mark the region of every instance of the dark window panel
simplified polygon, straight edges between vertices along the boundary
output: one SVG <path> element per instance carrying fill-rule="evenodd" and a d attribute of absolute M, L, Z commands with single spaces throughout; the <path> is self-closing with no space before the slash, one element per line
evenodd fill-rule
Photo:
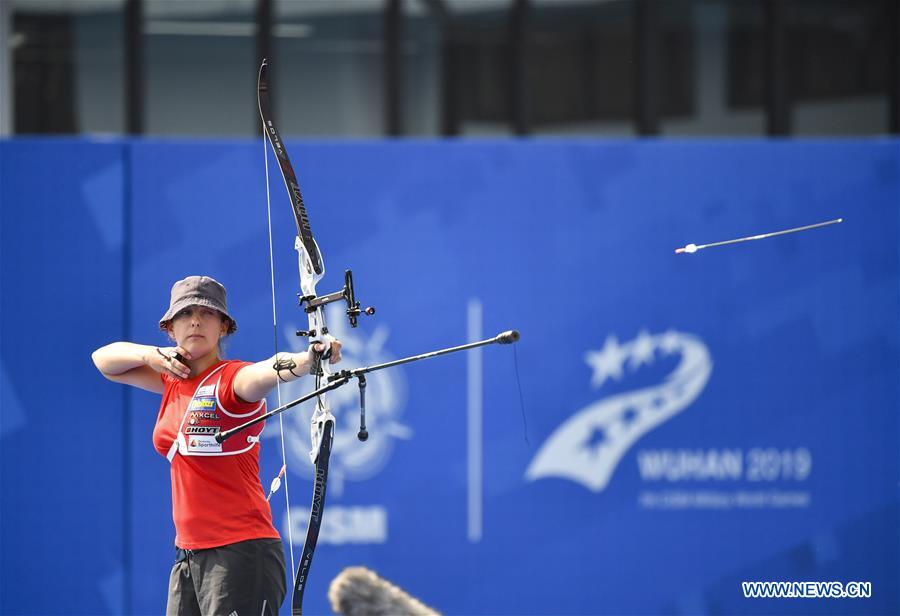
<path fill-rule="evenodd" d="M 635 107 L 635 78 L 633 8 L 629 2 L 592 5 L 539 5 L 531 8 L 528 44 L 525 49 L 528 72 L 527 85 L 529 123 L 535 127 L 597 121 L 632 120 Z M 464 120 L 502 122 L 510 120 L 506 84 L 510 82 L 509 29 L 504 27 L 502 13 L 485 13 L 455 16 L 452 34 L 460 65 L 467 68 L 455 74 L 454 86 L 460 97 L 460 112 Z M 658 91 L 662 93 L 658 102 L 660 114 L 667 117 L 689 116 L 693 111 L 693 47 L 689 22 L 668 19 L 660 26 Z"/>
<path fill-rule="evenodd" d="M 886 79 L 888 91 L 887 95 L 889 132 L 893 134 L 900 134 L 900 3 L 896 0 L 882 0 L 885 8 L 885 19 L 888 31 L 888 75 Z"/>
<path fill-rule="evenodd" d="M 145 91 L 143 37 L 143 0 L 127 0 L 124 13 L 125 31 L 125 100 L 126 132 L 133 135 L 141 135 L 144 131 L 144 107 Z"/>
<path fill-rule="evenodd" d="M 779 0 L 783 4 L 785 53 L 789 96 L 791 101 L 818 101 L 884 93 L 886 89 L 889 27 L 884 18 L 883 0 L 821 0 L 814 2 Z M 760 106 L 764 98 L 765 35 L 761 3 L 735 2 L 729 8 L 727 97 L 729 105 L 735 108 Z"/>
<path fill-rule="evenodd" d="M 278 118 L 283 135 L 383 136 L 385 127 L 384 18 L 382 6 L 369 3 L 318 1 L 291 2 L 286 0 L 275 0 L 274 53 L 279 61 L 272 68 L 271 80 L 274 84 L 277 108 L 281 110 Z M 285 36 L 286 32 L 301 32 L 297 35 Z"/>
<path fill-rule="evenodd" d="M 19 134 L 64 134 L 77 132 L 75 100 L 74 21 L 71 15 L 40 14 L 36 15 L 13 15 L 13 31 L 22 41 L 15 50 L 13 57 L 14 103 L 14 133 Z"/>
<path fill-rule="evenodd" d="M 404 67 L 405 19 L 401 0 L 386 0 L 384 8 L 383 44 L 382 45 L 383 57 L 385 125 L 384 133 L 388 136 L 401 136 L 405 133 L 404 122 L 404 106 L 405 74 Z"/>
<path fill-rule="evenodd" d="M 453 124 L 452 91 L 445 88 L 449 82 L 448 76 L 453 70 L 448 38 L 445 33 L 452 16 L 443 0 L 406 0 L 402 3 L 403 17 L 402 40 L 402 63 L 403 85 L 402 92 L 403 128 L 406 135 L 427 135 L 454 134 L 444 131 Z"/>

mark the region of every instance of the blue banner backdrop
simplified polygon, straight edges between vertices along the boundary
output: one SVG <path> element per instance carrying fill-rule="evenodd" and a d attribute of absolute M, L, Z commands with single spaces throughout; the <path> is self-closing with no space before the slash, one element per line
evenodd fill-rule
<path fill-rule="evenodd" d="M 441 358 L 373 374 L 368 384 L 370 441 L 356 441 L 357 392 L 349 386 L 332 397 L 338 422 L 325 517 L 307 594 L 308 613 L 328 613 L 327 584 L 346 566 L 364 564 L 447 614 L 760 613 L 897 613 L 900 609 L 898 407 L 900 142 L 846 141 L 684 141 L 288 142 L 327 269 L 320 292 L 339 289 L 344 268 L 353 268 L 359 297 L 379 311 L 351 331 L 332 313 L 331 326 L 345 343 L 346 367 L 394 359 L 517 327 L 521 344 Z M 272 329 L 262 144 L 258 142 L 16 140 L 0 143 L 2 363 L 2 469 L 0 609 L 3 613 L 162 613 L 173 554 L 168 467 L 149 442 L 159 399 L 105 382 L 90 364 L 90 350 L 116 339 L 165 344 L 157 325 L 173 281 L 189 274 L 210 274 L 225 283 L 240 330 L 228 344 L 227 356 L 258 361 L 273 354 L 273 335 L 281 350 L 305 347 L 292 333 L 306 324 L 296 304 L 295 228 L 281 179 L 270 164 L 278 328 Z M 309 511 L 308 408 L 283 415 L 291 510 L 280 492 L 272 501 L 277 526 L 299 555 Z M 752 580 L 872 582 L 871 599 L 745 600 L 740 582 Z M 843 224 L 811 232 L 681 256 L 673 249 L 840 217 Z M 266 486 L 282 464 L 278 421 L 264 431 L 262 479 Z M 285 401 L 309 390 L 303 381 L 281 391 Z"/>

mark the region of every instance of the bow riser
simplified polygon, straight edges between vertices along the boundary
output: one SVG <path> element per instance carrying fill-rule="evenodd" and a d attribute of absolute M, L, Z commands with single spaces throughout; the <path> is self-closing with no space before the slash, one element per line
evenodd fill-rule
<path fill-rule="evenodd" d="M 295 241 L 295 248 L 298 254 L 298 266 L 302 298 L 317 298 L 316 285 L 324 274 L 324 265 L 320 257 L 321 273 L 317 273 L 305 245 L 298 236 Z M 317 397 L 316 406 L 311 418 L 310 432 L 311 448 L 309 455 L 312 464 L 316 464 L 324 439 L 326 422 L 331 421 L 333 426 L 335 420 L 331 412 L 326 397 L 322 396 Z M 309 344 L 323 343 L 327 348 L 330 343 L 323 307 L 318 306 L 312 310 L 307 311 L 308 321 L 308 330 L 298 334 L 307 335 Z M 315 354 L 310 373 L 316 376 L 316 388 L 323 379 L 326 383 L 330 372 L 322 361 L 322 354 Z M 314 507 L 312 515 L 317 514 Z M 314 504 L 317 496 L 314 492 Z"/>
<path fill-rule="evenodd" d="M 302 294 L 300 298 L 301 306 L 304 301 L 317 299 L 316 286 L 324 274 L 324 265 L 320 257 L 319 264 L 320 268 L 317 272 L 314 268 L 314 263 L 305 245 L 299 236 L 295 239 L 295 249 L 298 254 L 298 269 L 300 277 L 300 286 Z M 329 341 L 325 338 L 328 332 L 323 312 L 320 306 L 315 309 L 307 311 L 308 317 L 308 330 L 297 334 L 307 336 L 310 344 L 321 343 L 328 345 Z"/>

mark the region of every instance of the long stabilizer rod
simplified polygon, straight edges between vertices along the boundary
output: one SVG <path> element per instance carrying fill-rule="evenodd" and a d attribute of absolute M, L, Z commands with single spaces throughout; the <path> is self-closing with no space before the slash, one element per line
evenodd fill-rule
<path fill-rule="evenodd" d="M 352 370 L 343 370 L 330 376 L 327 384 L 309 393 L 234 428 L 219 433 L 215 436 L 216 442 L 221 443 L 241 431 L 281 413 L 297 405 L 344 385 L 353 378 L 378 370 L 425 359 L 493 344 L 510 344 L 518 341 L 520 337 L 518 330 L 509 330 L 491 338 L 458 346 L 438 350 L 418 355 L 370 366 L 357 368 Z"/>
<path fill-rule="evenodd" d="M 509 330 L 491 338 L 454 347 L 434 351 L 418 355 L 370 366 L 358 368 L 346 371 L 342 371 L 331 376 L 331 379 L 341 379 L 345 374 L 350 377 L 354 377 L 387 368 L 412 362 L 431 358 L 442 355 L 494 344 L 510 344 L 518 341 L 520 337 L 518 330 Z"/>

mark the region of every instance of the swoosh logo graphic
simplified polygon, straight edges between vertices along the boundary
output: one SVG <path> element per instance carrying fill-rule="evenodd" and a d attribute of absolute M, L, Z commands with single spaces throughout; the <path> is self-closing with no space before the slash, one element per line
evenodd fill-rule
<path fill-rule="evenodd" d="M 652 335 L 643 332 L 633 341 L 619 345 L 611 336 L 602 351 L 586 353 L 586 359 L 594 369 L 593 384 L 598 387 L 608 378 L 619 379 L 627 369 L 635 370 L 643 364 L 652 364 L 657 356 L 680 355 L 680 361 L 673 371 L 658 385 L 619 394 L 602 399 L 578 411 L 554 431 L 541 447 L 526 470 L 525 477 L 528 481 L 554 477 L 574 481 L 597 493 L 605 489 L 620 460 L 635 442 L 648 432 L 684 410 L 699 396 L 709 379 L 713 364 L 707 348 L 699 338 L 689 334 L 671 331 L 662 334 Z"/>

